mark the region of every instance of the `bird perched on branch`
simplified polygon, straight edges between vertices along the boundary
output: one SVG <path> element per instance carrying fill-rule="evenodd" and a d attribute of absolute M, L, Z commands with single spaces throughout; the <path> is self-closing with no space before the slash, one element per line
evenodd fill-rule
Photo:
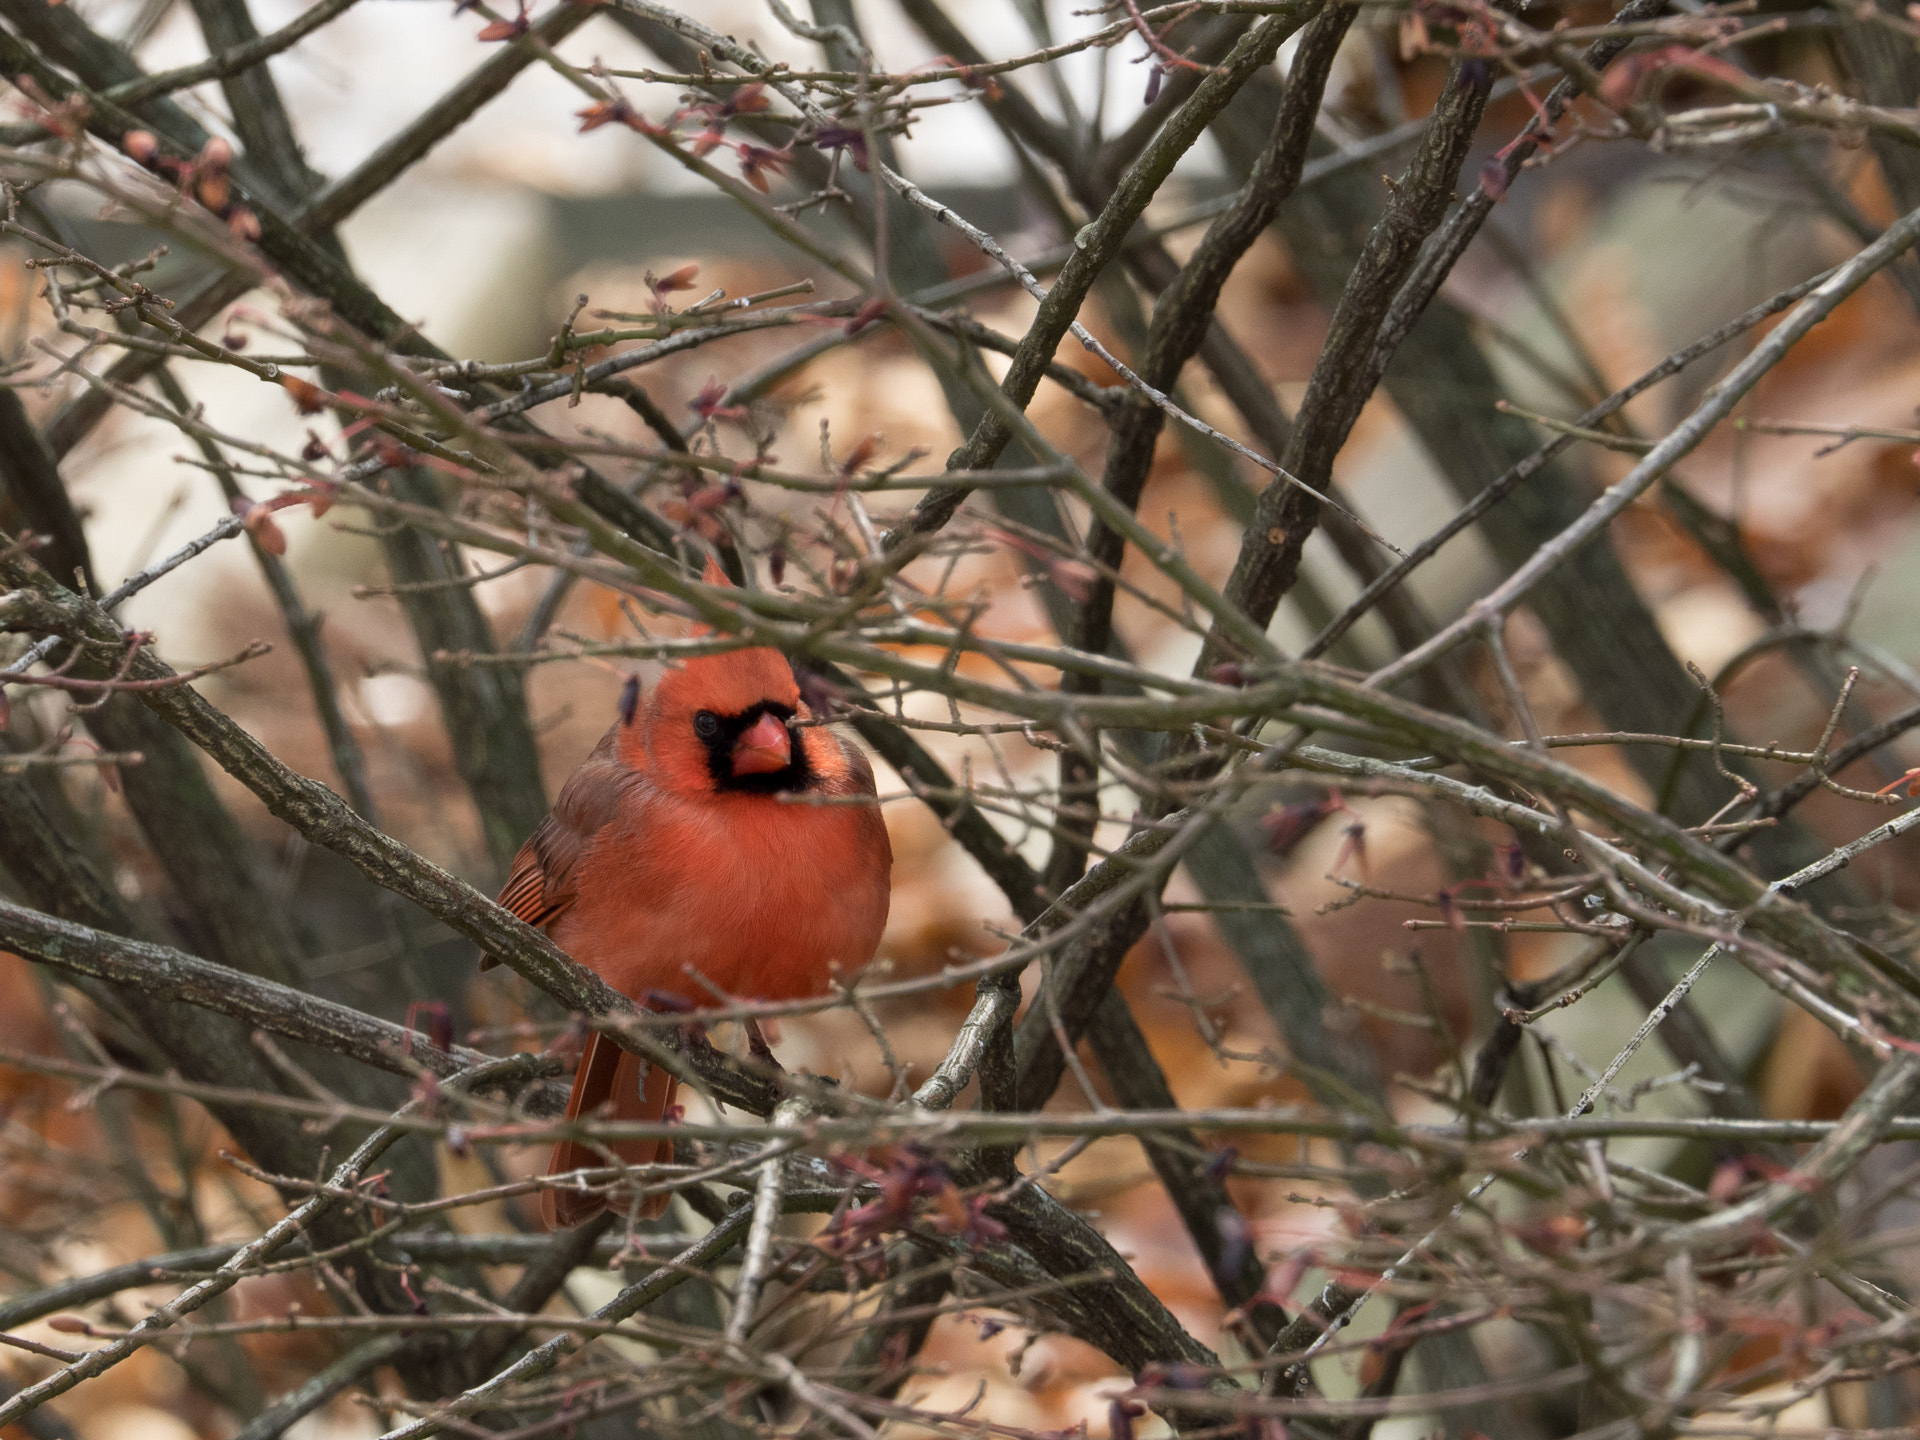
<path fill-rule="evenodd" d="M 852 973 L 873 958 L 888 914 L 891 849 L 875 797 L 872 766 L 854 741 L 813 721 L 787 660 L 773 648 L 750 648 L 690 659 L 665 674 L 645 696 L 634 678 L 623 691 L 618 720 L 563 788 L 555 806 L 518 853 L 498 901 L 622 993 L 643 1004 L 704 1004 L 716 999 L 783 1000 L 821 994 L 835 973 Z M 658 1121 L 673 1103 L 676 1080 L 596 1031 L 588 1038 L 575 1075 L 566 1115 Z M 550 1230 L 577 1224 L 606 1207 L 605 1194 L 556 1188 L 542 1192 L 542 1214 Z M 564 1140 L 555 1146 L 549 1174 L 605 1165 L 597 1148 Z M 670 1141 L 613 1142 L 606 1147 L 631 1166 L 658 1163 L 672 1154 Z M 710 561 L 704 581 L 724 585 L 727 577 Z M 659 1214 L 668 1196 L 648 1200 L 642 1213 Z"/>

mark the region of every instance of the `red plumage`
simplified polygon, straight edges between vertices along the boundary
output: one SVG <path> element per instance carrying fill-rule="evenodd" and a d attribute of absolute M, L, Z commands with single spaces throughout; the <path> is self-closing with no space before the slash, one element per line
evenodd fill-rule
<path fill-rule="evenodd" d="M 819 994 L 835 973 L 851 974 L 872 959 L 888 914 L 891 850 L 878 806 L 857 802 L 876 793 L 871 766 L 854 741 L 812 721 L 786 659 L 772 649 L 744 649 L 687 661 L 669 672 L 608 731 L 517 856 L 498 902 L 532 925 L 544 927 L 561 948 L 631 999 L 678 995 L 695 1007 L 717 1002 L 716 991 L 735 999 L 785 1000 Z M 575 1076 L 567 1117 L 602 1111 L 615 1119 L 658 1120 L 672 1103 L 675 1082 L 656 1066 L 640 1085 L 641 1063 L 597 1033 L 589 1039 Z M 544 1191 L 543 1215 L 550 1229 L 576 1224 L 605 1207 L 599 1193 Z M 555 1149 L 549 1174 L 606 1163 L 593 1149 L 562 1141 Z M 671 1153 L 667 1141 L 609 1145 L 628 1165 L 656 1164 Z M 647 1214 L 665 1208 L 664 1195 L 648 1205 Z"/>

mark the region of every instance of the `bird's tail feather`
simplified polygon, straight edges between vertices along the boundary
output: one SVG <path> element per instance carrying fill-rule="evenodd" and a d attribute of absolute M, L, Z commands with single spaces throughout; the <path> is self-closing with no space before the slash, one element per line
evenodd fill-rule
<path fill-rule="evenodd" d="M 609 1036 L 596 1032 L 589 1039 L 576 1072 L 566 1114 L 568 1119 L 600 1115 L 617 1120 L 659 1121 L 673 1103 L 678 1081 L 660 1065 L 650 1065 L 622 1049 Z M 599 1213 L 609 1203 L 606 1191 L 550 1188 L 541 1192 L 542 1219 L 549 1230 L 569 1228 Z M 629 1166 L 645 1166 L 668 1162 L 672 1155 L 672 1141 L 663 1139 L 604 1142 L 604 1147 Z M 600 1148 L 565 1139 L 556 1144 L 547 1170 L 550 1175 L 580 1169 L 603 1168 L 607 1162 Z M 647 1197 L 638 1207 L 638 1218 L 655 1218 L 667 1207 L 671 1194 L 663 1193 Z"/>

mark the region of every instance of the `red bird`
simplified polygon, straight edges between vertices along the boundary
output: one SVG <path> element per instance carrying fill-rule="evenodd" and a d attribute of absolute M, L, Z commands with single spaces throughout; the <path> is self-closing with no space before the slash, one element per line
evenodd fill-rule
<path fill-rule="evenodd" d="M 754 648 L 695 658 L 668 672 L 644 698 L 629 680 L 618 720 L 563 789 L 553 810 L 519 851 L 498 901 L 630 999 L 680 996 L 697 1005 L 719 992 L 738 999 L 783 1000 L 818 995 L 835 972 L 851 973 L 872 959 L 888 915 L 892 856 L 878 806 L 871 763 L 851 739 L 813 724 L 788 662 L 774 649 Z M 567 1117 L 603 1113 L 622 1120 L 660 1120 L 672 1103 L 677 1082 L 657 1065 L 648 1069 L 603 1034 L 593 1034 L 576 1070 Z M 606 1207 L 602 1194 L 548 1188 L 541 1209 L 549 1230 L 574 1225 Z M 596 1149 L 565 1140 L 554 1147 L 549 1174 L 606 1164 Z M 657 1164 L 671 1155 L 670 1141 L 639 1141 L 607 1146 L 629 1165 Z M 664 1194 L 643 1208 L 650 1215 L 666 1208 Z M 710 565 L 707 583 L 726 580 Z"/>

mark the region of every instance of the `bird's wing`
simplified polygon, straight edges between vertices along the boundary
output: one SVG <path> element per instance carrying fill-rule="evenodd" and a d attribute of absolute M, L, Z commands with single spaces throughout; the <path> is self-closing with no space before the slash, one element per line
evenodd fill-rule
<path fill-rule="evenodd" d="M 554 807 L 519 850 L 496 902 L 536 929 L 547 927 L 562 915 L 575 898 L 578 863 L 596 836 L 616 817 L 624 789 L 635 777 L 616 760 L 612 746 L 605 740 L 564 786 Z M 498 963 L 497 956 L 482 955 L 482 970 Z"/>
<path fill-rule="evenodd" d="M 558 916 L 572 897 L 569 885 L 573 865 L 583 840 L 550 813 L 520 849 L 496 902 L 533 927 L 541 927 Z"/>
<path fill-rule="evenodd" d="M 877 789 L 872 763 L 864 750 L 851 734 L 836 726 L 830 732 L 837 744 L 846 766 L 843 793 L 855 795 L 875 795 Z"/>

